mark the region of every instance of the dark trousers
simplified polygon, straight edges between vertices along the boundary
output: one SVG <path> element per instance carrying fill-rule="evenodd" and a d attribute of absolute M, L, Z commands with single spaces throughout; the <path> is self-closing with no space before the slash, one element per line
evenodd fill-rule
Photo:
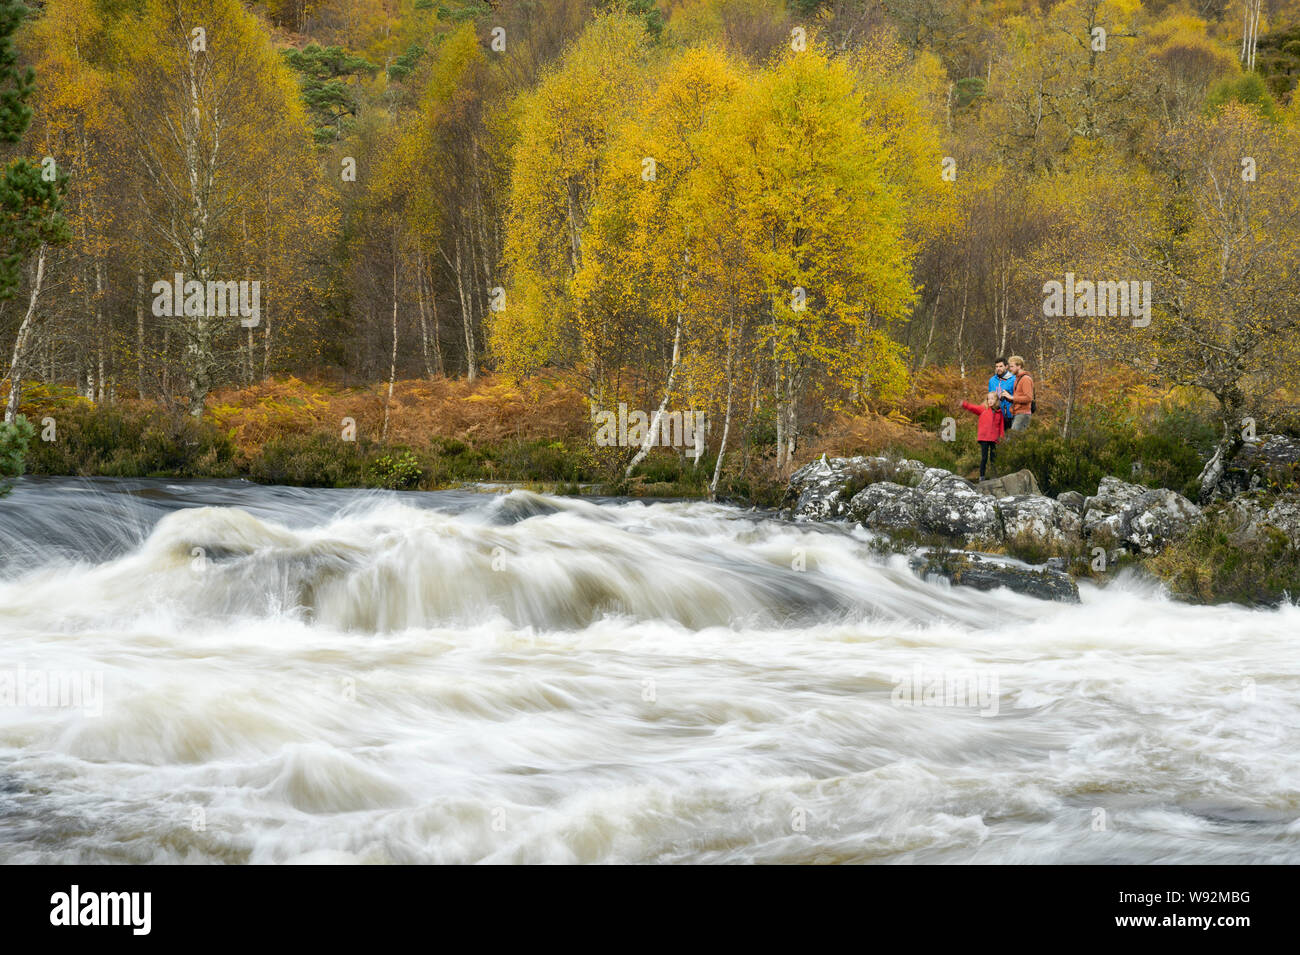
<path fill-rule="evenodd" d="M 987 466 L 994 461 L 997 442 L 981 440 L 979 443 L 981 450 L 980 473 L 979 472 L 980 480 L 984 480 Z"/>

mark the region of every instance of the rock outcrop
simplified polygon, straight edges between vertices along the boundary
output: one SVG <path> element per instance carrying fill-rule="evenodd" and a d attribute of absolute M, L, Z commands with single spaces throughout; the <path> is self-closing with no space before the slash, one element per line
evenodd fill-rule
<path fill-rule="evenodd" d="M 1287 498 L 1276 501 L 1267 513 L 1266 522 L 1284 534 L 1293 546 L 1300 548 L 1300 500 L 1293 498 Z"/>
<path fill-rule="evenodd" d="M 859 457 L 828 459 L 824 457 L 799 469 L 792 474 L 781 508 L 790 510 L 795 517 L 822 520 L 839 518 L 846 515 L 849 503 L 854 494 L 863 487 L 885 481 L 896 481 L 906 486 L 916 484 L 927 469 L 920 461 L 898 461 L 883 457 Z"/>
<path fill-rule="evenodd" d="M 1082 525 L 1079 514 L 1064 505 L 1058 500 L 1036 495 L 1021 495 L 1000 500 L 997 505 L 1002 518 L 1005 540 L 1015 542 L 1036 543 L 1049 549 L 1064 550 L 1080 542 Z"/>
<path fill-rule="evenodd" d="M 999 498 L 1029 495 L 1041 495 L 1041 490 L 1033 473 L 1027 469 L 1022 469 L 1009 475 L 980 482 L 976 487 L 980 492 Z"/>
<path fill-rule="evenodd" d="M 1124 514 L 1148 489 L 1141 485 L 1128 483 L 1113 477 L 1106 477 L 1101 480 L 1097 493 L 1085 499 L 1082 514 L 1082 528 L 1086 537 L 1120 542 Z"/>
<path fill-rule="evenodd" d="M 1188 532 L 1201 516 L 1201 509 L 1185 497 L 1169 489 L 1152 489 L 1111 477 L 1103 478 L 1095 494 L 1087 497 L 1069 491 L 1055 500 L 1036 492 L 1037 483 L 1027 471 L 976 485 L 943 469 L 928 467 L 918 461 L 870 457 L 822 459 L 794 473 L 785 498 L 791 517 L 824 521 L 846 518 L 874 531 L 965 548 L 1006 543 L 1036 551 L 1060 553 L 1088 543 L 1104 546 L 1112 553 L 1126 551 L 1150 556 Z M 1300 506 L 1292 505 L 1292 510 L 1279 509 L 1277 517 L 1251 515 L 1249 521 L 1273 523 L 1292 535 L 1300 534 Z"/>
<path fill-rule="evenodd" d="M 1244 442 L 1225 463 L 1209 499 L 1213 501 L 1228 499 L 1249 491 L 1293 487 L 1300 482 L 1300 439 L 1284 435 L 1265 434 L 1252 441 Z"/>
<path fill-rule="evenodd" d="M 914 530 L 920 528 L 922 504 L 926 495 L 918 489 L 904 486 L 891 482 L 881 482 L 870 486 L 859 492 L 851 499 L 848 509 L 848 517 L 869 529 L 886 533 Z"/>
<path fill-rule="evenodd" d="M 1082 515 L 1082 532 L 1089 540 L 1146 555 L 1157 553 L 1168 543 L 1185 535 L 1201 517 L 1200 508 L 1178 492 L 1167 489 L 1149 489 L 1141 485 L 1124 482 L 1115 477 L 1102 478 L 1097 494 L 1084 500 Z"/>
<path fill-rule="evenodd" d="M 936 483 L 932 489 L 922 493 L 919 530 L 924 535 L 962 542 L 969 546 L 984 543 L 996 543 L 1002 539 L 1002 526 L 996 499 L 981 493 L 968 481 L 952 474 Z"/>
<path fill-rule="evenodd" d="M 1264 495 L 1258 492 L 1248 492 L 1217 506 L 1212 510 L 1223 526 L 1227 528 L 1230 541 L 1237 546 L 1254 546 L 1263 543 L 1266 538 L 1266 528 L 1282 534 L 1294 547 L 1300 547 L 1300 500 L 1285 498 L 1270 502 Z"/>
<path fill-rule="evenodd" d="M 1086 501 L 1086 497 L 1077 491 L 1068 491 L 1058 494 L 1056 498 L 1057 502 L 1077 515 L 1082 515 Z"/>
<path fill-rule="evenodd" d="M 982 590 L 991 590 L 1004 587 L 1015 592 L 1038 598 L 1066 602 L 1079 602 L 1078 586 L 1070 575 L 1053 568 L 1034 569 L 994 560 L 985 556 L 970 554 L 938 554 L 932 553 L 915 555 L 910 562 L 914 572 L 925 579 L 944 579 L 957 586 L 964 586 Z"/>
<path fill-rule="evenodd" d="M 1121 517 L 1120 532 L 1121 543 L 1131 550 L 1146 555 L 1154 555 L 1170 543 L 1186 535 L 1201 518 L 1201 509 L 1181 494 L 1168 489 L 1157 489 L 1144 492 L 1126 508 Z"/>

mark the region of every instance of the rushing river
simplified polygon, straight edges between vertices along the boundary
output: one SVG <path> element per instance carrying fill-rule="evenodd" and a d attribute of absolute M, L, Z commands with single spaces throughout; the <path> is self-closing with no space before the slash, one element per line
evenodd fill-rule
<path fill-rule="evenodd" d="M 0 862 L 745 862 L 1300 863 L 1300 611 L 1180 606 L 1137 578 L 1082 588 L 1080 606 L 952 588 L 914 578 L 903 558 L 878 556 L 865 532 L 786 523 L 720 505 L 552 499 L 525 492 L 401 494 L 261 487 L 241 482 L 23 479 L 0 508 Z"/>

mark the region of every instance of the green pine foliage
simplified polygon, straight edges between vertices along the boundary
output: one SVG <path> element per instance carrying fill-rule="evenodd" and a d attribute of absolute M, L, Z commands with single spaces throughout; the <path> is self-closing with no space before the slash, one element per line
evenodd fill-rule
<path fill-rule="evenodd" d="M 12 479 L 24 474 L 26 453 L 31 440 L 36 431 L 24 415 L 17 415 L 12 423 L 0 423 L 0 497 L 8 493 L 12 487 Z"/>
<path fill-rule="evenodd" d="M 318 145 L 326 146 L 338 141 L 352 129 L 362 105 L 361 89 L 354 80 L 373 74 L 381 67 L 361 57 L 348 52 L 339 46 L 322 46 L 311 44 L 300 50 L 284 51 L 285 60 L 300 76 L 300 90 L 313 122 L 313 135 Z"/>
<path fill-rule="evenodd" d="M 20 158 L 12 161 L 0 175 L 0 302 L 13 296 L 21 280 L 24 264 L 41 244 L 68 241 L 70 234 L 60 209 L 66 178 L 56 170 L 49 172 L 28 160 Z M 14 36 L 30 12 L 26 6 L 14 0 L 0 0 L 0 142 L 12 144 L 19 142 L 30 125 L 32 112 L 27 103 L 35 88 L 35 75 L 33 69 L 20 67 Z"/>

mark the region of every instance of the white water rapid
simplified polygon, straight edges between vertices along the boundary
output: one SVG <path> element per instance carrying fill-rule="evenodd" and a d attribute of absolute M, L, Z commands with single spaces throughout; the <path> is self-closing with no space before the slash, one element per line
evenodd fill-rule
<path fill-rule="evenodd" d="M 446 493 L 409 494 L 264 488 L 237 482 L 23 480 L 0 509 L 0 862 L 528 862 L 978 862 L 1099 863 L 1300 862 L 1300 611 L 1183 606 L 1138 579 L 1083 585 L 1080 606 L 919 581 L 902 558 L 876 556 L 865 533 L 781 522 L 723 506 Z"/>

